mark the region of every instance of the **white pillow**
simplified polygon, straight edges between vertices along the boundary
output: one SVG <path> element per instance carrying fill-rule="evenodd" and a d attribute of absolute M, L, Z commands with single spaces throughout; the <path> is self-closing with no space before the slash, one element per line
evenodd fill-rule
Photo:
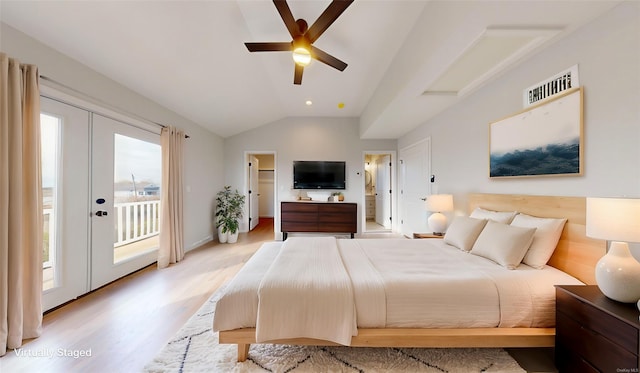
<path fill-rule="evenodd" d="M 522 262 L 534 268 L 540 269 L 544 267 L 552 255 L 557 245 L 567 219 L 540 218 L 524 214 L 518 214 L 511 223 L 512 226 L 531 228 L 537 228 L 533 237 L 533 241 Z"/>
<path fill-rule="evenodd" d="M 507 212 L 503 212 L 487 210 L 483 209 L 477 206 L 470 215 L 470 217 L 478 219 L 485 219 L 495 221 L 500 223 L 509 224 L 517 214 L 516 211 Z"/>
<path fill-rule="evenodd" d="M 515 269 L 521 262 L 531 244 L 536 228 L 525 228 L 508 225 L 492 221 L 488 221 L 472 248 L 471 254 L 481 256 L 491 260 L 509 269 Z"/>
<path fill-rule="evenodd" d="M 483 219 L 479 219 L 463 216 L 456 216 L 446 231 L 444 238 L 444 242 L 454 246 L 462 250 L 467 251 L 471 250 L 472 247 L 478 236 L 484 227 L 487 221 Z"/>

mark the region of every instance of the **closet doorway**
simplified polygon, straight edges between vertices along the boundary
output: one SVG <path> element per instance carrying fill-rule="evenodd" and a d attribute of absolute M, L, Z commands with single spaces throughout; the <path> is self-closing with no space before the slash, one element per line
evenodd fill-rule
<path fill-rule="evenodd" d="M 380 232 L 392 232 L 394 224 L 393 219 L 395 206 L 393 201 L 395 196 L 394 189 L 395 180 L 393 163 L 396 157 L 395 152 L 389 151 L 372 151 L 364 153 L 364 199 L 363 208 L 361 212 L 363 217 L 363 232 L 371 233 Z"/>
<path fill-rule="evenodd" d="M 246 162 L 247 166 L 246 175 L 246 184 L 247 212 L 245 222 L 248 231 L 253 230 L 260 222 L 261 218 L 266 218 L 273 221 L 276 210 L 276 191 L 275 187 L 276 173 L 276 156 L 274 152 L 255 152 L 246 152 Z"/>

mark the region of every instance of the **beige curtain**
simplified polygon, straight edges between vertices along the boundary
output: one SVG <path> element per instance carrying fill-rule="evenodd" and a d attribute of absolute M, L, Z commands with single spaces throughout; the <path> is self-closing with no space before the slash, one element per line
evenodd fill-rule
<path fill-rule="evenodd" d="M 185 136 L 184 132 L 172 127 L 162 128 L 161 136 L 162 158 L 161 212 L 160 246 L 158 258 L 158 268 L 164 268 L 171 264 L 181 261 L 184 257 L 183 232 L 183 145 Z"/>
<path fill-rule="evenodd" d="M 0 52 L 0 356 L 5 355 L 8 349 L 19 348 L 24 340 L 37 337 L 41 334 L 42 320 L 41 294 L 42 288 L 43 213 L 42 204 L 40 146 L 40 105 L 38 75 L 38 67 L 31 65 L 22 65 L 17 61 Z"/>

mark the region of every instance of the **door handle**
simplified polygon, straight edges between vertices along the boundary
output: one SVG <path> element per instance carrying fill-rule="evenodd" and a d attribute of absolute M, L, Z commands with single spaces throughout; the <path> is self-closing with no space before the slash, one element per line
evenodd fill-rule
<path fill-rule="evenodd" d="M 96 216 L 102 217 L 103 216 L 107 216 L 108 214 L 108 212 L 106 211 L 97 211 L 96 214 Z"/>

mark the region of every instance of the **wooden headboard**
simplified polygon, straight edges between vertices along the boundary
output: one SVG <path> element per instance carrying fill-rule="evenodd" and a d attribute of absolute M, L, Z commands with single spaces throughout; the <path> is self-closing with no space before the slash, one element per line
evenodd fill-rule
<path fill-rule="evenodd" d="M 556 249 L 548 264 L 572 275 L 587 284 L 595 284 L 595 266 L 597 262 L 606 252 L 606 241 L 586 237 L 586 197 L 568 197 L 496 194 L 479 194 L 475 193 L 468 196 L 469 212 L 477 207 L 497 211 L 516 211 L 538 217 L 568 218 Z"/>

